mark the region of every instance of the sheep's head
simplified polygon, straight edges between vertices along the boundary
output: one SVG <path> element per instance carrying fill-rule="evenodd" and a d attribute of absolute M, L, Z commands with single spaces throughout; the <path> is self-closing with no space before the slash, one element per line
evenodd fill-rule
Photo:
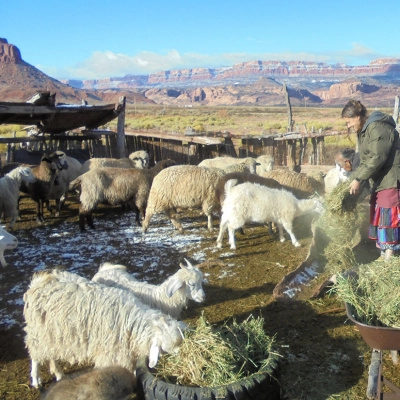
<path fill-rule="evenodd" d="M 7 264 L 4 258 L 3 254 L 4 250 L 10 250 L 16 248 L 18 244 L 18 242 L 17 238 L 12 235 L 8 232 L 2 227 L 0 225 L 0 262 L 4 268 Z"/>
<path fill-rule="evenodd" d="M 68 165 L 66 161 L 65 154 L 64 152 L 60 151 L 50 153 L 46 153 L 42 156 L 41 161 L 42 162 L 46 162 L 49 164 L 49 168 L 53 171 L 57 171 L 58 170 L 60 171 L 64 169 L 68 169 Z"/>
<path fill-rule="evenodd" d="M 180 345 L 183 339 L 183 332 L 187 326 L 184 322 L 175 320 L 166 316 L 161 316 L 157 319 L 153 320 L 154 328 L 154 334 L 149 353 L 149 367 L 153 368 L 157 363 L 159 355 L 163 352 L 170 354 L 177 353 Z"/>
<path fill-rule="evenodd" d="M 200 303 L 204 301 L 205 295 L 202 285 L 204 280 L 202 272 L 198 268 L 193 266 L 187 259 L 185 259 L 187 266 L 180 264 L 180 270 L 172 277 L 168 283 L 167 290 L 167 296 L 172 297 L 174 293 L 181 289 L 186 291 L 186 297 Z"/>
<path fill-rule="evenodd" d="M 35 177 L 33 173 L 31 168 L 26 166 L 20 166 L 22 167 L 17 167 L 17 170 L 25 182 L 26 183 L 30 183 L 34 182 L 36 178 Z"/>

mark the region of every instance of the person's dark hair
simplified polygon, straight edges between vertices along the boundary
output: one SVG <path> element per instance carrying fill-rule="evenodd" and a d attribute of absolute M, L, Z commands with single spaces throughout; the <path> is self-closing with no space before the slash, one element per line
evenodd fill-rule
<path fill-rule="evenodd" d="M 365 118 L 367 114 L 367 109 L 363 106 L 361 102 L 356 100 L 350 100 L 345 106 L 342 111 L 342 118 L 353 118 L 359 116 L 363 118 Z"/>
<path fill-rule="evenodd" d="M 352 161 L 353 158 L 355 153 L 355 150 L 348 148 L 345 149 L 340 151 L 344 160 L 348 160 Z"/>

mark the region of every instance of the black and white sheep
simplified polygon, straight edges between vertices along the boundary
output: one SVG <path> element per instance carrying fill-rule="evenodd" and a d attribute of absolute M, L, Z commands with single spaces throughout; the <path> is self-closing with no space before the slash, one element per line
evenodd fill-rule
<path fill-rule="evenodd" d="M 36 179 L 31 168 L 24 166 L 20 166 L 13 169 L 4 176 L 0 178 L 0 215 L 10 218 L 9 227 L 11 229 L 13 228 L 18 217 L 18 208 L 20 193 L 21 189 L 34 183 Z"/>
<path fill-rule="evenodd" d="M 181 264 L 179 270 L 160 285 L 156 285 L 145 282 L 139 281 L 127 272 L 127 268 L 122 265 L 107 263 L 102 264 L 92 280 L 106 285 L 128 290 L 141 301 L 151 307 L 158 309 L 174 318 L 179 319 L 182 309 L 186 307 L 189 299 L 199 303 L 205 300 L 205 294 L 202 285 L 204 279 L 201 271 L 187 260 L 187 267 Z"/>
<path fill-rule="evenodd" d="M 219 180 L 224 174 L 223 170 L 216 168 L 210 168 L 188 165 L 173 166 L 162 171 L 154 178 L 150 192 L 147 205 L 145 218 L 143 222 L 143 233 L 147 231 L 151 219 L 154 214 L 165 212 L 170 219 L 174 227 L 183 232 L 183 228 L 177 216 L 177 209 L 193 209 L 201 207 L 208 220 L 208 229 L 212 232 L 212 212 L 219 209 L 219 204 L 215 194 L 215 189 Z"/>
<path fill-rule="evenodd" d="M 56 205 L 55 206 L 55 216 L 58 217 L 68 195 L 69 189 L 69 184 L 80 175 L 82 164 L 80 161 L 75 158 L 65 155 L 61 158 L 64 165 L 64 169 L 59 171 L 55 180 L 51 186 L 48 201 L 46 201 L 46 205 L 49 212 L 52 212 L 50 205 L 50 200 L 55 200 Z M 66 164 L 69 168 L 65 168 Z"/>
<path fill-rule="evenodd" d="M 223 236 L 228 229 L 229 241 L 231 249 L 236 249 L 235 238 L 235 230 L 239 229 L 249 222 L 265 223 L 270 221 L 276 223 L 279 229 L 280 241 L 286 241 L 282 231 L 284 227 L 290 236 L 292 242 L 295 247 L 301 247 L 293 232 L 293 222 L 296 217 L 307 213 L 314 212 L 323 213 L 323 208 L 322 203 L 316 199 L 311 199 L 299 200 L 291 193 L 285 190 L 279 189 L 272 189 L 261 185 L 248 182 L 236 186 L 236 180 L 230 180 L 225 184 L 226 196 L 222 208 L 222 214 L 220 224 L 220 229 L 217 241 L 217 247 L 221 248 Z"/>
<path fill-rule="evenodd" d="M 42 398 L 42 400 L 126 400 L 133 392 L 136 385 L 136 377 L 128 370 L 119 366 L 110 366 L 110 367 L 95 369 L 89 371 L 77 373 L 67 376 L 60 381 L 51 385 Z"/>
<path fill-rule="evenodd" d="M 127 169 L 123 168 L 99 168 L 88 171 L 70 183 L 69 190 L 80 190 L 79 224 L 81 231 L 85 231 L 85 218 L 90 228 L 94 229 L 92 212 L 96 208 L 98 204 L 123 205 L 130 205 L 136 212 L 136 222 L 140 224 L 140 212 L 144 217 L 150 189 L 154 178 L 162 169 L 175 165 L 175 161 L 166 159 L 161 161 L 148 170 L 132 168 Z"/>
<path fill-rule="evenodd" d="M 183 337 L 181 332 L 187 325 L 145 305 L 125 290 L 99 284 L 65 271 L 53 270 L 55 271 L 35 274 L 28 289 L 24 295 L 25 341 L 31 360 L 31 371 L 32 385 L 37 388 L 41 383 L 39 365 L 48 362 L 58 381 L 64 376 L 57 364 L 58 360 L 74 364 L 93 363 L 96 368 L 118 365 L 133 373 L 140 366 L 154 367 L 157 363 L 160 352 L 176 353 Z"/>
<path fill-rule="evenodd" d="M 32 171 L 35 176 L 35 181 L 26 186 L 21 188 L 22 192 L 27 194 L 36 202 L 37 208 L 37 222 L 40 223 L 44 222 L 44 205 L 49 199 L 50 192 L 52 185 L 57 183 L 56 179 L 58 171 L 68 168 L 68 165 L 64 161 L 65 153 L 60 151 L 57 151 L 43 154 L 40 164 L 32 167 Z"/>
<path fill-rule="evenodd" d="M 148 152 L 144 150 L 139 150 L 129 154 L 128 158 L 134 161 L 136 165 L 136 168 L 148 169 L 149 168 L 150 158 Z M 137 166 L 140 164 L 142 166 Z"/>
<path fill-rule="evenodd" d="M 4 251 L 6 250 L 10 250 L 15 249 L 18 245 L 18 241 L 16 237 L 11 234 L 7 231 L 1 225 L 0 227 L 0 262 L 3 267 L 7 266 L 7 263 L 4 257 Z"/>

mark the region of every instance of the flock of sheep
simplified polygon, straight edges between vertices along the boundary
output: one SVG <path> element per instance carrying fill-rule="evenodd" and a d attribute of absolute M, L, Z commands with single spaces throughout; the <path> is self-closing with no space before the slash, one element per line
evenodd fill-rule
<path fill-rule="evenodd" d="M 212 217 L 215 212 L 220 214 L 220 227 L 216 245 L 221 248 L 224 234 L 228 230 L 230 249 L 236 249 L 235 231 L 252 222 L 268 224 L 275 223 L 279 232 L 280 241 L 284 241 L 283 228 L 287 231 L 294 246 L 301 246 L 293 232 L 293 220 L 304 213 L 323 213 L 324 174 L 310 175 L 275 168 L 272 156 L 250 157 L 246 158 L 220 157 L 205 160 L 198 165 L 178 165 L 172 160 L 160 161 L 150 168 L 149 155 L 144 151 L 135 152 L 125 159 L 91 159 L 82 164 L 61 151 L 43 155 L 39 166 L 6 165 L 0 180 L 0 216 L 9 222 L 9 230 L 14 228 L 18 215 L 18 203 L 22 192 L 37 203 L 37 223 L 44 222 L 44 205 L 50 210 L 49 201 L 56 201 L 56 214 L 60 213 L 70 191 L 80 192 L 79 227 L 84 233 L 86 224 L 94 229 L 93 212 L 99 204 L 120 205 L 136 212 L 136 222 L 142 226 L 143 235 L 147 233 L 153 214 L 165 213 L 175 228 L 182 231 L 179 213 L 189 209 L 200 209 L 207 217 L 207 228 L 213 230 Z M 203 276 L 199 268 L 187 262 L 177 272 L 160 285 L 153 285 L 136 280 L 123 265 L 104 263 L 91 281 L 71 272 L 57 270 L 36 273 L 24 295 L 25 341 L 30 356 L 32 386 L 40 387 L 42 383 L 39 372 L 39 365 L 49 363 L 50 371 L 59 381 L 64 377 L 57 361 L 92 364 L 97 368 L 89 373 L 80 375 L 66 384 L 62 381 L 50 389 L 45 398 L 78 398 L 78 391 L 85 391 L 86 398 L 117 399 L 130 393 L 135 383 L 134 373 L 137 367 L 154 367 L 160 354 L 176 352 L 182 340 L 185 324 L 180 319 L 181 312 L 190 299 L 199 302 L 204 301 Z M 0 262 L 5 267 L 4 250 L 16 248 L 18 240 L 4 228 L 0 226 Z M 89 382 L 105 382 L 100 388 Z"/>

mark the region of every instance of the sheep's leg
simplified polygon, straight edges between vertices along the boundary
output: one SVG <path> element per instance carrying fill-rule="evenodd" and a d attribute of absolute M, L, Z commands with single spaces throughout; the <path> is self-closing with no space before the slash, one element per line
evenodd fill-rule
<path fill-rule="evenodd" d="M 151 212 L 147 211 L 147 212 L 144 219 L 142 223 L 142 232 L 145 233 L 147 232 L 149 224 L 153 214 Z"/>
<path fill-rule="evenodd" d="M 32 359 L 31 362 L 31 383 L 33 387 L 38 388 L 41 384 L 41 378 L 39 374 L 39 366 L 38 362 Z"/>
<path fill-rule="evenodd" d="M 227 228 L 227 222 L 221 219 L 220 226 L 219 234 L 217 238 L 217 246 L 218 248 L 222 248 L 222 242 L 225 231 Z"/>
<path fill-rule="evenodd" d="M 208 219 L 208 229 L 211 233 L 213 231 L 212 220 L 212 215 L 211 213 L 207 215 Z"/>
<path fill-rule="evenodd" d="M 55 206 L 56 210 L 55 215 L 57 217 L 59 217 L 60 213 L 61 205 L 60 199 L 56 199 L 55 201 L 56 203 L 56 208 Z"/>
<path fill-rule="evenodd" d="M 301 247 L 301 245 L 298 241 L 293 232 L 292 223 L 283 223 L 283 225 L 285 229 L 288 233 L 290 236 L 292 242 L 295 247 Z"/>
<path fill-rule="evenodd" d="M 44 202 L 43 200 L 39 200 L 38 202 L 37 200 L 37 223 L 43 223 L 44 221 Z"/>
<path fill-rule="evenodd" d="M 91 212 L 86 214 L 86 218 L 88 226 L 92 229 L 95 229 L 95 227 L 93 223 L 93 217 Z"/>
<path fill-rule="evenodd" d="M 172 223 L 176 230 L 177 229 L 181 234 L 183 231 L 183 227 L 178 219 L 176 210 L 170 209 L 167 212 L 167 214 Z"/>
<path fill-rule="evenodd" d="M 4 267 L 8 266 L 7 265 L 7 263 L 4 257 L 4 250 L 0 250 L 0 264 Z"/>
<path fill-rule="evenodd" d="M 79 225 L 81 232 L 84 232 L 85 230 L 85 215 L 80 213 L 79 214 Z"/>
<path fill-rule="evenodd" d="M 64 377 L 64 375 L 60 368 L 55 360 L 50 360 L 49 365 L 49 367 L 50 373 L 55 375 L 58 382 L 59 381 Z"/>
<path fill-rule="evenodd" d="M 279 234 L 280 242 L 284 242 L 285 240 L 282 224 L 278 223 L 277 223 Z"/>
<path fill-rule="evenodd" d="M 268 222 L 268 231 L 270 236 L 274 235 L 273 234 L 272 222 Z"/>
<path fill-rule="evenodd" d="M 230 248 L 234 250 L 236 250 L 235 237 L 235 229 L 231 228 L 228 228 L 228 232 L 229 238 Z"/>

